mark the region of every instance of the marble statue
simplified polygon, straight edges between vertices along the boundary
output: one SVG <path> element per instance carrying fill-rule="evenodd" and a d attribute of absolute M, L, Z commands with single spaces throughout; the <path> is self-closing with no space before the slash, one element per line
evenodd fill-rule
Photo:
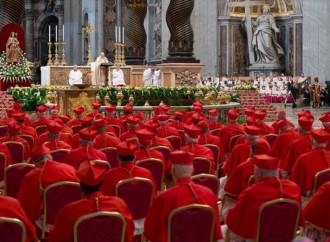
<path fill-rule="evenodd" d="M 276 34 L 280 32 L 280 29 L 276 27 L 276 23 L 273 15 L 269 13 L 270 8 L 269 5 L 263 5 L 263 13 L 259 15 L 255 21 L 252 21 L 253 28 L 252 45 L 256 58 L 256 63 L 265 63 L 272 64 L 279 63 L 279 58 L 284 55 L 284 51 L 282 47 L 278 43 Z"/>

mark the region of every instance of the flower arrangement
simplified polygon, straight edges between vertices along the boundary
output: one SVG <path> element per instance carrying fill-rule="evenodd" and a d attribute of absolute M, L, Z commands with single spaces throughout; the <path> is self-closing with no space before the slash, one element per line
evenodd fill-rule
<path fill-rule="evenodd" d="M 20 63 L 13 63 L 7 64 L 6 61 L 6 54 L 7 53 L 3 52 L 0 56 L 0 76 L 3 81 L 6 82 L 18 81 L 27 80 L 31 79 L 31 72 L 28 65 L 28 61 L 25 54 L 20 57 Z"/>
<path fill-rule="evenodd" d="M 204 96 L 211 91 L 219 92 L 219 89 L 211 87 L 184 87 L 186 86 L 178 87 L 133 87 L 127 86 L 122 88 L 106 87 L 108 88 L 101 87 L 99 88 L 98 95 L 102 104 L 105 105 L 105 101 L 106 95 L 109 99 L 111 104 L 117 104 L 117 95 L 120 91 L 123 95 L 122 105 L 129 103 L 129 97 L 132 95 L 134 98 L 134 106 L 143 106 L 146 102 L 148 100 L 149 105 L 153 106 L 158 105 L 162 102 L 169 105 L 174 106 L 188 106 L 192 104 L 195 100 L 196 95 L 200 94 L 200 90 Z"/>
<path fill-rule="evenodd" d="M 21 103 L 22 105 L 22 109 L 26 111 L 35 111 L 37 107 L 41 105 L 46 103 L 46 98 L 47 94 L 51 89 L 52 88 L 42 87 L 19 87 L 15 86 L 17 87 L 12 87 L 7 89 L 7 93 L 12 95 L 15 101 Z"/>
<path fill-rule="evenodd" d="M 245 85 L 244 84 L 240 85 L 235 86 L 235 88 L 233 89 L 238 90 L 256 90 L 256 88 L 251 85 Z"/>

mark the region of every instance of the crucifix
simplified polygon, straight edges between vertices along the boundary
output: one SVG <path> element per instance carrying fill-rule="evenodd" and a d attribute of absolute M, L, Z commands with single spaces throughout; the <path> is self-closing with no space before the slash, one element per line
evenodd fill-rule
<path fill-rule="evenodd" d="M 254 0 L 255 1 L 247 0 L 246 0 L 242 2 L 230 2 L 228 3 L 228 7 L 245 7 L 246 25 L 247 37 L 248 41 L 248 45 L 249 61 L 250 65 L 254 63 L 255 61 L 254 55 L 252 47 L 252 23 L 250 7 L 253 6 L 263 5 L 267 3 L 263 0 L 258 1 Z"/>

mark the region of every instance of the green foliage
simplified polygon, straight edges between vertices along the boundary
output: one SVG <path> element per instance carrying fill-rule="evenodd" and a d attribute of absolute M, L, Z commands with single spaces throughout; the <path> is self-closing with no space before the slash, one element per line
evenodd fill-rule
<path fill-rule="evenodd" d="M 236 102 L 240 103 L 241 101 L 240 97 L 242 96 L 238 93 L 230 93 L 231 99 L 232 102 Z"/>
<path fill-rule="evenodd" d="M 256 88 L 251 85 L 241 84 L 243 85 L 239 85 L 235 86 L 235 88 L 233 89 L 238 90 L 256 90 Z"/>
<path fill-rule="evenodd" d="M 8 88 L 7 93 L 12 95 L 15 101 L 21 103 L 22 105 L 22 109 L 26 111 L 35 111 L 37 107 L 45 103 L 46 103 L 46 96 L 50 88 L 44 88 L 38 87 L 40 88 L 34 87 L 14 87 L 12 88 Z"/>

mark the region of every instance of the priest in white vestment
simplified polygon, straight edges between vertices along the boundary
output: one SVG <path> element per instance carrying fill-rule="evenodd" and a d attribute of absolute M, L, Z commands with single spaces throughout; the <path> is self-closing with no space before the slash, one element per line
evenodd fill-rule
<path fill-rule="evenodd" d="M 151 67 L 150 69 L 148 62 L 146 65 L 146 68 L 143 73 L 143 79 L 142 79 L 144 83 L 144 85 L 145 87 L 152 86 L 152 72 Z"/>
<path fill-rule="evenodd" d="M 161 72 L 159 68 L 156 68 L 155 72 L 154 70 L 153 79 L 153 86 L 157 87 L 161 85 Z"/>
<path fill-rule="evenodd" d="M 115 67 L 117 68 L 112 71 L 112 85 L 117 87 L 121 87 L 125 86 L 124 75 L 122 69 L 121 70 L 120 65 L 118 65 Z"/>
<path fill-rule="evenodd" d="M 106 58 L 104 53 L 102 52 L 98 58 L 96 59 L 95 64 L 95 81 L 96 85 L 102 84 L 103 82 L 103 80 L 101 78 L 101 67 L 100 69 L 101 64 L 106 63 L 108 63 L 109 62 L 107 58 Z"/>
<path fill-rule="evenodd" d="M 69 82 L 70 86 L 77 84 L 83 84 L 82 78 L 82 74 L 80 70 L 79 71 L 77 65 L 74 65 L 74 66 L 73 70 L 70 71 L 69 76 Z"/>

